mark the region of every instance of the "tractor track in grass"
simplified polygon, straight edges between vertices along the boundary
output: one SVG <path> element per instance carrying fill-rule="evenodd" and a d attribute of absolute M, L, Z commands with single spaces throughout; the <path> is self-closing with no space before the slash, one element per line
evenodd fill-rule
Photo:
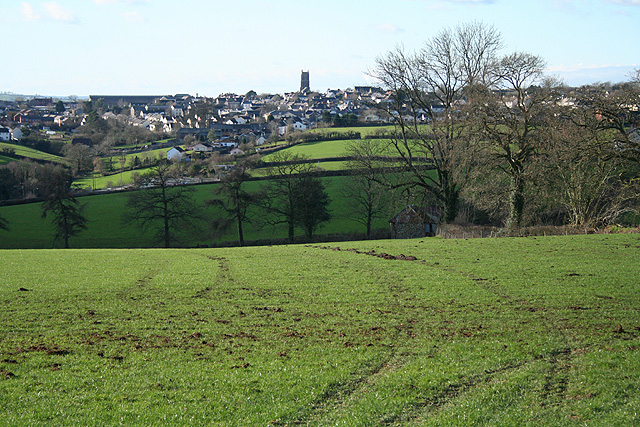
<path fill-rule="evenodd" d="M 395 351 L 391 351 L 389 355 L 382 360 L 370 366 L 364 366 L 359 370 L 353 373 L 351 379 L 331 383 L 307 408 L 302 408 L 297 412 L 293 414 L 284 416 L 270 424 L 274 426 L 292 426 L 307 425 L 318 422 L 325 415 L 338 410 L 341 407 L 347 404 L 349 397 L 364 387 L 378 376 L 397 368 L 402 364 L 394 359 L 395 355 Z"/>
<path fill-rule="evenodd" d="M 475 388 L 491 382 L 500 376 L 542 361 L 550 363 L 550 374 L 546 378 L 543 393 L 544 401 L 540 406 L 549 406 L 564 398 L 564 393 L 568 385 L 567 374 L 573 359 L 582 355 L 588 349 L 582 348 L 576 349 L 564 348 L 545 354 L 540 354 L 529 359 L 513 363 L 493 369 L 488 369 L 476 374 L 469 375 L 455 382 L 451 382 L 443 386 L 440 391 L 417 401 L 413 404 L 403 408 L 399 414 L 391 414 L 380 416 L 379 425 L 390 425 L 402 423 L 419 423 L 420 419 L 428 416 L 449 404 L 454 403 L 456 399 Z"/>
<path fill-rule="evenodd" d="M 347 252 L 372 256 L 389 260 L 408 260 L 471 280 L 475 285 L 497 297 L 499 302 L 505 309 L 544 315 L 547 320 L 547 329 L 557 335 L 557 348 L 533 355 L 526 359 L 478 372 L 444 384 L 435 391 L 426 396 L 419 397 L 412 403 L 401 408 L 397 412 L 379 415 L 378 423 L 382 425 L 401 425 L 407 423 L 414 423 L 450 404 L 476 387 L 480 387 L 510 373 L 537 364 L 545 371 L 540 393 L 542 407 L 555 405 L 565 399 L 574 358 L 580 357 L 589 350 L 589 346 L 581 345 L 577 348 L 572 348 L 570 343 L 574 341 L 570 335 L 566 321 L 562 316 L 550 312 L 549 308 L 528 302 L 509 293 L 504 287 L 500 286 L 498 277 L 486 278 L 473 273 L 403 255 L 393 255 L 336 247 L 307 245 L 311 248 Z M 315 423 L 326 414 L 337 411 L 342 407 L 348 407 L 352 398 L 364 391 L 366 386 L 374 386 L 380 379 L 413 360 L 400 360 L 395 349 L 381 362 L 361 376 L 331 388 L 321 395 L 308 411 L 293 420 L 283 421 L 276 425 L 309 425 Z M 389 290 L 396 299 L 395 304 L 402 304 L 401 300 L 407 300 L 408 288 L 398 285 L 390 286 Z"/>
<path fill-rule="evenodd" d="M 230 283 L 234 281 L 230 274 L 229 269 L 228 260 L 224 257 L 217 257 L 204 254 L 200 254 L 205 258 L 211 261 L 218 263 L 218 267 L 217 272 L 215 279 L 214 285 L 218 285 Z M 197 291 L 193 297 L 194 298 L 202 298 L 209 297 L 214 290 L 212 286 L 205 286 L 204 288 Z"/>
<path fill-rule="evenodd" d="M 381 358 L 368 364 L 361 366 L 352 373 L 349 378 L 329 384 L 327 388 L 310 404 L 294 413 L 286 415 L 270 424 L 277 426 L 288 426 L 309 425 L 320 421 L 327 415 L 348 406 L 350 397 L 359 393 L 379 381 L 379 379 L 395 371 L 411 361 L 400 355 L 403 339 L 410 343 L 412 326 L 411 321 L 406 322 L 400 321 L 392 330 L 394 331 L 389 338 L 393 343 L 400 342 L 399 346 L 395 344 L 386 345 L 387 350 L 383 353 Z M 414 297 L 409 288 L 397 284 L 389 279 L 389 306 L 400 306 L 404 300 L 410 300 Z M 342 345 L 347 348 L 354 346 L 348 342 Z M 381 312 L 381 314 L 387 316 L 391 312 Z"/>

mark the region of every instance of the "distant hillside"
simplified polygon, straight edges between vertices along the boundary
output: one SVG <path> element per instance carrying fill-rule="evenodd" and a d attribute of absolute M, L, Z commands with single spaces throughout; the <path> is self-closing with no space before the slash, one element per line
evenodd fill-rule
<path fill-rule="evenodd" d="M 136 225 L 122 222 L 122 214 L 126 206 L 127 193 L 113 193 L 82 197 L 78 199 L 86 205 L 86 214 L 89 228 L 70 241 L 73 248 L 106 248 L 149 247 L 159 246 L 152 231 L 142 230 Z M 53 229 L 49 219 L 42 219 L 40 202 L 21 205 L 0 207 L 0 215 L 9 221 L 9 231 L 0 231 L 0 248 L 51 248 L 53 240 Z M 319 235 L 333 235 L 335 240 L 339 240 L 341 234 L 365 233 L 364 227 L 350 219 L 348 202 L 342 192 L 348 178 L 339 176 L 322 178 L 331 199 L 329 207 L 332 219 L 318 230 Z M 209 226 L 211 222 L 222 217 L 221 213 L 210 207 L 205 210 L 205 217 L 200 230 L 182 233 L 181 245 L 186 246 L 233 244 L 237 241 L 237 235 L 233 227 L 220 234 L 214 233 Z M 263 241 L 286 240 L 287 233 L 285 225 L 261 225 L 266 214 L 260 210 L 251 214 L 252 222 L 245 225 L 245 237 L 247 241 Z M 214 197 L 214 190 L 218 184 L 195 185 L 195 199 L 201 207 L 206 200 Z M 390 208 L 389 217 L 378 219 L 373 227 L 384 232 L 388 230 L 388 219 L 394 215 Z M 256 192 L 266 181 L 252 181 L 247 183 L 247 189 Z M 302 236 L 303 232 L 297 229 L 296 236 Z"/>
<path fill-rule="evenodd" d="M 67 161 L 62 157 L 47 153 L 28 147 L 21 146 L 21 145 L 5 143 L 0 143 L 0 150 L 6 149 L 11 150 L 15 153 L 15 155 L 23 158 L 27 158 L 47 161 L 59 163 L 64 163 Z M 6 162 L 11 161 L 11 157 L 4 154 L 2 158 L 6 160 Z"/>
<path fill-rule="evenodd" d="M 44 95 L 31 95 L 17 94 L 10 92 L 2 92 L 0 95 L 0 101 L 5 101 L 14 102 L 21 99 L 26 100 L 43 96 Z M 72 98 L 79 99 L 88 99 L 88 97 L 86 96 L 67 95 L 63 96 L 51 96 L 47 95 L 46 98 L 59 99 L 64 101 L 71 100 Z"/>

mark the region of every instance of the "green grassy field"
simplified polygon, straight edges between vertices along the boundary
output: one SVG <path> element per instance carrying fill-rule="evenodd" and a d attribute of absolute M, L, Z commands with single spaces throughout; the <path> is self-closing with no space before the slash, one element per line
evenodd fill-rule
<path fill-rule="evenodd" d="M 16 154 L 24 157 L 42 160 L 59 163 L 64 163 L 67 161 L 62 157 L 36 150 L 32 148 L 14 144 L 0 143 L 0 149 L 5 148 L 13 149 Z M 8 157 L 3 157 L 6 159 Z"/>
<path fill-rule="evenodd" d="M 378 132 L 383 131 L 391 132 L 395 129 L 393 125 L 389 125 L 387 126 L 373 126 L 351 127 L 341 127 L 319 128 L 309 130 L 309 132 L 326 134 L 336 132 L 340 133 L 353 132 L 359 132 L 362 137 L 374 134 Z"/>
<path fill-rule="evenodd" d="M 346 155 L 346 148 L 354 142 L 351 140 L 337 140 L 335 141 L 321 141 L 298 144 L 283 150 L 294 155 L 302 155 L 311 159 L 315 159 L 335 157 L 341 157 Z M 262 159 L 266 162 L 272 161 L 274 154 L 269 154 Z"/>
<path fill-rule="evenodd" d="M 153 247 L 158 245 L 152 232 L 140 230 L 135 224 L 122 223 L 121 219 L 126 203 L 127 193 L 114 193 L 102 195 L 93 195 L 77 199 L 86 205 L 87 229 L 77 236 L 71 239 L 71 246 L 77 248 L 108 248 Z M 41 219 L 41 208 L 39 203 L 0 207 L 0 216 L 9 221 L 10 231 L 0 231 L 0 248 L 10 249 L 31 248 L 51 248 L 53 243 L 53 230 L 50 219 Z M 364 232 L 363 226 L 347 218 L 347 201 L 341 190 L 346 184 L 347 177 L 329 177 L 322 179 L 332 200 L 329 208 L 333 216 L 332 220 L 325 224 L 318 232 L 324 234 Z M 233 228 L 219 235 L 215 235 L 208 227 L 208 223 L 221 215 L 209 207 L 205 211 L 205 219 L 200 230 L 183 233 L 181 240 L 182 246 L 210 245 L 216 243 L 238 240 Z M 252 240 L 279 238 L 286 238 L 288 232 L 284 226 L 259 226 L 263 213 L 258 212 L 253 215 L 253 222 L 245 225 L 245 239 Z M 213 190 L 217 184 L 195 186 L 194 197 L 199 205 L 203 206 L 205 201 L 213 197 Z M 252 181 L 246 184 L 250 191 L 257 191 L 264 181 Z M 375 228 L 388 228 L 388 218 L 383 218 L 376 221 Z M 109 177 L 116 182 L 120 175 Z M 302 235 L 302 231 L 298 230 L 295 235 Z M 90 179 L 85 185 L 91 186 Z M 390 211 L 389 218 L 394 215 Z"/>
<path fill-rule="evenodd" d="M 4 165 L 9 163 L 13 161 L 15 161 L 15 159 L 5 156 L 0 155 L 0 165 Z"/>
<path fill-rule="evenodd" d="M 133 173 L 143 174 L 152 170 L 152 168 L 143 168 L 140 169 L 125 171 L 111 175 L 105 176 L 96 173 L 96 179 L 90 178 L 74 179 L 73 185 L 81 188 L 98 189 L 105 189 L 111 187 L 117 187 L 123 185 L 127 185 L 133 183 Z"/>
<path fill-rule="evenodd" d="M 137 156 L 141 162 L 146 158 L 151 159 L 149 160 L 155 161 L 161 158 L 166 158 L 166 153 L 172 148 L 168 148 L 164 148 L 144 151 L 137 153 L 127 154 L 125 155 L 126 161 L 126 165 L 129 166 L 134 158 Z M 113 157 L 114 164 L 119 166 L 119 162 L 118 157 Z"/>
<path fill-rule="evenodd" d="M 177 250 L 2 250 L 0 264 L 0 425 L 15 426 L 83 425 L 346 426 L 392 425 L 397 426 L 487 425 L 534 426 L 628 426 L 640 424 L 640 262 L 640 235 L 595 235 L 566 237 L 453 240 L 432 239 L 341 243 L 326 245 Z M 387 259 L 373 255 L 383 252 L 406 259 Z"/>
<path fill-rule="evenodd" d="M 347 156 L 347 148 L 351 145 L 362 141 L 360 140 L 336 140 L 332 141 L 321 141 L 302 143 L 280 150 L 295 155 L 300 155 L 312 159 L 343 157 Z M 387 145 L 386 150 L 386 155 L 392 157 L 397 157 L 398 153 L 394 147 Z M 263 160 L 267 162 L 272 161 L 275 153 L 264 156 Z M 423 150 L 417 150 L 412 154 L 419 157 Z M 377 139 L 372 141 L 378 141 L 388 143 L 388 140 Z"/>
<path fill-rule="evenodd" d="M 168 138 L 166 139 L 159 140 L 152 142 L 154 143 L 140 143 L 124 145 L 119 145 L 115 148 L 120 149 L 134 149 L 141 148 L 147 145 L 152 145 L 150 144 L 156 143 L 160 144 L 168 142 L 170 139 Z"/>

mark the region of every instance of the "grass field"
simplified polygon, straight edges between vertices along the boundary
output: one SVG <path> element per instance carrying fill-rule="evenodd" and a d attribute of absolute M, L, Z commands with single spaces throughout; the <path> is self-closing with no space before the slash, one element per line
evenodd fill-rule
<path fill-rule="evenodd" d="M 133 173 L 143 174 L 152 170 L 152 168 L 143 168 L 140 169 L 125 171 L 111 175 L 105 176 L 97 174 L 95 179 L 89 178 L 75 179 L 73 185 L 81 188 L 100 189 L 105 189 L 111 187 L 116 187 L 133 183 Z"/>
<path fill-rule="evenodd" d="M 136 149 L 141 148 L 147 145 L 150 145 L 155 143 L 160 144 L 167 143 L 170 139 L 168 138 L 166 139 L 158 140 L 153 142 L 145 143 L 140 143 L 125 145 L 120 145 L 115 148 L 119 149 Z"/>
<path fill-rule="evenodd" d="M 146 158 L 155 161 L 161 158 L 166 158 L 166 153 L 172 148 L 170 147 L 168 148 L 163 148 L 151 150 L 144 151 L 136 153 L 127 154 L 125 155 L 126 161 L 126 165 L 129 166 L 134 158 L 137 156 L 141 162 Z M 119 165 L 118 158 L 114 156 L 113 160 L 115 165 Z"/>
<path fill-rule="evenodd" d="M 126 203 L 127 193 L 102 194 L 78 198 L 80 202 L 86 205 L 87 229 L 70 241 L 71 246 L 77 248 L 110 248 L 153 247 L 158 245 L 152 232 L 140 230 L 136 225 L 120 222 Z M 0 248 L 11 249 L 30 248 L 52 248 L 53 230 L 50 219 L 41 219 L 41 208 L 39 203 L 0 207 L 0 215 L 9 221 L 10 231 L 0 231 Z M 347 177 L 326 177 L 323 181 L 332 200 L 329 206 L 333 218 L 318 231 L 323 234 L 364 232 L 363 226 L 347 218 L 347 201 L 341 190 L 346 184 Z M 181 244 L 185 246 L 208 245 L 218 242 L 235 241 L 237 236 L 233 228 L 219 235 L 214 235 L 208 227 L 210 221 L 221 215 L 210 208 L 205 211 L 205 219 L 200 230 L 183 233 Z M 279 238 L 286 238 L 288 232 L 284 226 L 259 226 L 263 213 L 258 212 L 252 215 L 253 222 L 245 225 L 245 239 L 252 240 Z M 203 207 L 205 200 L 213 198 L 213 190 L 217 184 L 195 186 L 194 197 L 199 205 Z M 251 191 L 257 191 L 264 181 L 247 182 L 247 188 Z M 383 218 L 376 221 L 375 228 L 388 228 L 388 218 Z M 120 175 L 109 177 L 116 183 Z M 301 235 L 303 231 L 297 230 L 295 235 Z M 90 179 L 85 185 L 91 186 Z M 394 213 L 390 212 L 389 219 Z"/>
<path fill-rule="evenodd" d="M 323 134 L 336 132 L 340 133 L 355 132 L 359 132 L 361 135 L 363 137 L 374 134 L 378 132 L 384 131 L 391 132 L 395 129 L 393 125 L 386 126 L 373 126 L 351 127 L 340 127 L 320 128 L 309 130 L 309 132 L 318 133 L 323 133 Z"/>
<path fill-rule="evenodd" d="M 348 147 L 363 141 L 359 140 L 335 140 L 333 141 L 319 141 L 296 144 L 280 151 L 296 155 L 300 155 L 312 159 L 343 157 L 348 156 L 347 151 Z M 385 155 L 392 157 L 397 157 L 398 153 L 395 148 L 388 144 L 388 140 L 375 139 L 374 141 L 385 142 L 387 151 Z M 267 162 L 272 161 L 273 157 L 275 153 L 267 155 L 262 159 Z M 419 157 L 423 150 L 418 149 L 412 154 Z"/>
<path fill-rule="evenodd" d="M 335 157 L 341 157 L 346 155 L 346 148 L 354 142 L 351 140 L 336 140 L 334 141 L 323 141 L 304 143 L 298 144 L 283 150 L 294 155 L 302 155 L 311 159 L 315 159 Z M 274 154 L 264 156 L 263 161 L 267 162 L 272 161 Z"/>
<path fill-rule="evenodd" d="M 392 425 L 397 426 L 487 425 L 534 426 L 628 426 L 640 424 L 640 262 L 640 235 L 595 235 L 568 237 L 354 242 L 329 245 L 177 250 L 2 250 L 0 262 L 0 425 L 15 426 L 83 425 L 344 426 Z M 406 259 L 387 259 L 373 255 L 384 252 Z"/>
<path fill-rule="evenodd" d="M 7 148 L 15 150 L 15 154 L 25 157 L 59 163 L 64 163 L 67 161 L 62 157 L 36 150 L 32 148 L 14 144 L 0 143 L 0 149 Z M 8 157 L 4 157 L 5 159 Z"/>
<path fill-rule="evenodd" d="M 13 161 L 15 161 L 15 159 L 6 156 L 0 155 L 0 165 L 4 165 L 9 163 Z"/>

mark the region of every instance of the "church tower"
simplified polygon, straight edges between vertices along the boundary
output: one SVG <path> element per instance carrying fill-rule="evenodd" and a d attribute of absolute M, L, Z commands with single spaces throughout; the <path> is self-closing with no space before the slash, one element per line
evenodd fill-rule
<path fill-rule="evenodd" d="M 309 71 L 302 71 L 301 74 L 301 79 L 300 92 L 309 91 L 310 91 L 309 75 Z"/>

